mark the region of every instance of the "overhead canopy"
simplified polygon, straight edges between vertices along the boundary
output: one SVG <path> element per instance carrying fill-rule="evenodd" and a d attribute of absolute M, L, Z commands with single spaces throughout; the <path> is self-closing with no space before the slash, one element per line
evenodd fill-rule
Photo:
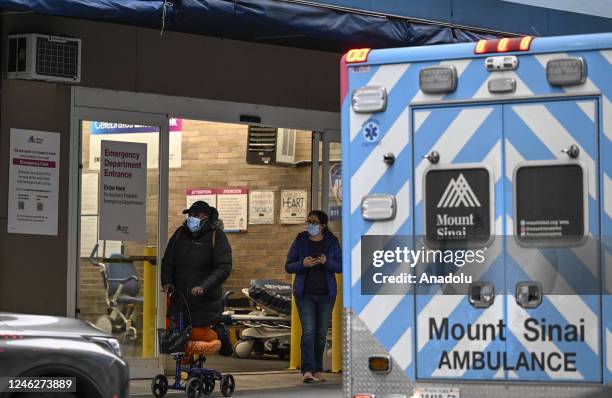
<path fill-rule="evenodd" d="M 375 1 L 353 0 L 292 0 L 308 3 L 316 3 L 341 9 L 383 14 L 430 21 L 457 26 L 477 27 L 484 30 L 541 36 L 551 36 L 608 32 L 612 31 L 612 0 L 420 0 L 381 0 Z"/>
<path fill-rule="evenodd" d="M 273 0 L 61 0 L 0 0 L 0 8 L 31 11 L 39 13 L 103 21 L 188 33 L 330 51 L 342 52 L 355 47 L 385 48 L 474 41 L 480 38 L 488 38 L 493 36 L 474 28 L 466 29 L 432 23 L 414 22 L 407 18 L 382 16 L 356 11 L 336 9 L 302 2 Z"/>

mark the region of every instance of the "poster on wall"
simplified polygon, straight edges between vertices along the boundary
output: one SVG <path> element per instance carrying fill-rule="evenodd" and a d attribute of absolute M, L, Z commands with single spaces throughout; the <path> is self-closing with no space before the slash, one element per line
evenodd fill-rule
<path fill-rule="evenodd" d="M 157 169 L 159 160 L 159 128 L 156 126 L 149 126 L 129 124 L 91 121 L 90 124 L 90 133 L 89 166 L 90 170 L 99 170 L 100 166 L 100 144 L 101 140 L 114 141 L 134 142 L 147 144 L 148 151 L 147 156 L 148 161 L 147 168 L 152 169 Z M 182 160 L 182 119 L 169 118 L 169 168 L 180 168 Z"/>
<path fill-rule="evenodd" d="M 206 189 L 188 188 L 186 194 L 186 208 L 189 208 L 194 202 L 199 201 L 204 201 L 208 203 L 211 207 L 217 207 L 217 197 L 215 189 Z"/>
<path fill-rule="evenodd" d="M 342 199 L 342 174 L 341 163 L 336 163 L 330 166 L 329 173 L 329 220 L 337 220 L 341 219 Z"/>
<path fill-rule="evenodd" d="M 82 215 L 80 223 L 80 258 L 89 258 L 97 242 L 98 246 L 98 250 L 96 254 L 99 257 L 108 257 L 114 254 L 121 254 L 122 252 L 121 247 L 123 242 L 119 241 L 106 241 L 97 239 L 98 233 L 98 217 L 95 215 Z"/>
<path fill-rule="evenodd" d="M 304 224 L 307 217 L 307 198 L 308 192 L 305 190 L 281 190 L 281 198 L 280 221 L 284 224 Z"/>
<path fill-rule="evenodd" d="M 98 173 L 83 173 L 81 177 L 81 215 L 97 215 L 98 209 Z"/>
<path fill-rule="evenodd" d="M 60 133 L 18 129 L 12 128 L 10 132 L 9 166 L 8 215 L 7 226 L 8 233 L 48 235 L 58 235 L 58 203 L 60 155 Z"/>
<path fill-rule="evenodd" d="M 128 241 L 144 241 L 146 237 L 145 230 L 146 223 L 147 159 L 147 144 L 130 142 L 110 141 L 101 141 L 101 164 L 99 194 L 99 239 L 105 240 Z"/>
<path fill-rule="evenodd" d="M 274 191 L 251 191 L 249 194 L 249 224 L 253 225 L 270 224 L 274 223 Z"/>
<path fill-rule="evenodd" d="M 199 200 L 207 202 L 211 206 L 217 208 L 219 214 L 219 218 L 224 222 L 224 232 L 244 232 L 247 230 L 248 212 L 248 188 L 238 187 L 226 187 L 224 188 L 188 188 L 186 194 L 186 208 L 189 208 L 194 202 Z"/>
<path fill-rule="evenodd" d="M 219 216 L 224 224 L 224 232 L 245 232 L 247 229 L 247 222 L 248 210 L 247 206 L 248 200 L 248 188 L 238 187 L 240 188 L 217 188 L 217 209 L 219 212 Z"/>
<path fill-rule="evenodd" d="M 85 258 L 90 256 L 97 242 L 97 221 L 98 217 L 94 215 L 95 216 L 81 216 L 80 221 L 80 240 L 79 244 L 80 252 L 80 257 Z"/>

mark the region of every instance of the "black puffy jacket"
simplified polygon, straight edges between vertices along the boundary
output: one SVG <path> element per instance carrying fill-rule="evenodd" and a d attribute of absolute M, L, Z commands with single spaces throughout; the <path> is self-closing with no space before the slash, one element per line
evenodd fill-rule
<path fill-rule="evenodd" d="M 177 229 L 170 239 L 162 261 L 161 276 L 162 285 L 173 284 L 177 291 L 173 295 L 167 313 L 168 317 L 178 319 L 178 313 L 183 312 L 187 317 L 188 313 L 184 307 L 184 301 L 181 295 L 186 299 L 192 319 L 191 323 L 194 327 L 214 325 L 220 321 L 223 310 L 222 295 L 222 285 L 229 276 L 232 268 L 232 250 L 226 235 L 221 229 L 216 228 L 214 224 L 206 223 L 198 233 L 194 234 L 184 225 Z M 205 293 L 201 296 L 191 296 L 191 289 L 197 286 L 202 287 Z M 215 241 L 213 247 L 213 232 Z"/>

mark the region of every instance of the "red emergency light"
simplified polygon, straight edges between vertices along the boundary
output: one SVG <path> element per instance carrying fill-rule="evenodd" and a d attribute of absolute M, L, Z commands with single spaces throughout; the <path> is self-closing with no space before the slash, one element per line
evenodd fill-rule
<path fill-rule="evenodd" d="M 533 36 L 526 36 L 524 37 L 510 38 L 506 38 L 491 40 L 479 40 L 476 45 L 475 50 L 475 54 L 498 53 L 520 51 L 529 51 Z"/>
<path fill-rule="evenodd" d="M 346 62 L 349 63 L 365 62 L 371 49 L 369 48 L 362 48 L 360 49 L 353 49 L 348 52 L 346 56 Z"/>

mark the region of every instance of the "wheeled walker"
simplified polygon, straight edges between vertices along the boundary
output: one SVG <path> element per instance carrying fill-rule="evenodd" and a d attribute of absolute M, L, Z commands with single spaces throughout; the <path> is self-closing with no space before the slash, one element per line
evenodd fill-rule
<path fill-rule="evenodd" d="M 186 398 L 198 398 L 210 395 L 213 391 L 217 382 L 219 382 L 220 390 L 223 396 L 228 397 L 233 395 L 235 388 L 235 382 L 234 377 L 230 374 L 224 374 L 214 369 L 209 369 L 204 367 L 206 357 L 204 352 L 199 352 L 192 347 L 185 352 L 179 352 L 168 354 L 176 360 L 174 379 L 173 384 L 169 384 L 169 380 L 164 374 L 160 374 L 154 377 L 151 384 L 151 390 L 154 396 L 158 398 L 164 397 L 169 390 L 180 390 L 185 391 Z M 193 355 L 198 355 L 198 359 L 188 365 L 182 363 L 184 358 Z M 179 316 L 179 331 L 183 331 L 185 327 L 182 312 Z M 186 380 L 182 380 L 181 375 L 184 371 L 187 375 Z M 191 340 L 188 344 L 192 344 Z"/>

